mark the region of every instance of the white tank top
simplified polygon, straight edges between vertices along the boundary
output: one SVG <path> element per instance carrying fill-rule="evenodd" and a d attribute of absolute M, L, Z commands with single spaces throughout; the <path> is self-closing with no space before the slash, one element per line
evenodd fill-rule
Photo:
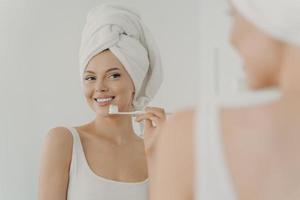
<path fill-rule="evenodd" d="M 195 138 L 196 142 L 195 149 L 196 170 L 195 187 L 195 200 L 233 200 L 237 199 L 229 172 L 227 167 L 223 152 L 222 134 L 221 136 L 219 113 L 221 107 L 240 107 L 265 103 L 269 102 L 280 97 L 279 91 L 275 89 L 266 90 L 257 92 L 249 92 L 237 96 L 226 98 L 215 97 L 209 98 L 201 102 L 197 109 L 196 120 L 196 131 Z"/>
<path fill-rule="evenodd" d="M 70 167 L 69 178 L 68 193 L 67 200 L 148 200 L 148 178 L 144 181 L 140 182 L 121 182 L 108 179 L 97 175 L 93 172 L 89 166 L 85 156 L 79 135 L 77 131 L 74 127 L 67 127 L 72 134 L 73 138 L 72 160 Z"/>

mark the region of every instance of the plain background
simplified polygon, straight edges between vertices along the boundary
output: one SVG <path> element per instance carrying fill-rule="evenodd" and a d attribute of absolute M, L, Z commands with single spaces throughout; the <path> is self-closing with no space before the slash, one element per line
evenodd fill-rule
<path fill-rule="evenodd" d="M 103 1 L 92 0 L 86 1 L 74 0 L 0 0 L 0 89 L 1 93 L 0 107 L 0 200 L 30 200 L 37 199 L 37 192 L 40 154 L 44 136 L 50 128 L 58 126 L 77 126 L 93 119 L 94 115 L 86 104 L 80 87 L 78 57 L 80 36 L 88 10 Z M 235 60 L 235 55 L 226 42 L 230 20 L 226 13 L 227 7 L 225 0 L 162 0 L 119 0 L 124 4 L 128 4 L 137 9 L 155 37 L 161 53 L 165 76 L 163 85 L 151 105 L 164 107 L 168 112 L 174 112 L 185 107 L 195 105 L 200 94 L 214 91 L 222 93 L 238 91 L 241 86 L 239 79 L 240 73 L 237 69 L 238 64 Z"/>

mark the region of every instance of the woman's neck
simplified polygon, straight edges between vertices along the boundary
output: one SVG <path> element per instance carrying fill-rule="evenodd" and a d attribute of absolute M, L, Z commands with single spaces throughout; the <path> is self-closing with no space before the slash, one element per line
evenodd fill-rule
<path fill-rule="evenodd" d="M 117 115 L 103 116 L 97 115 L 93 122 L 92 123 L 93 128 L 95 132 L 100 134 L 108 139 L 112 140 L 114 142 L 119 145 L 126 143 L 131 140 L 136 138 L 132 124 L 132 120 L 131 116 L 123 116 Z"/>

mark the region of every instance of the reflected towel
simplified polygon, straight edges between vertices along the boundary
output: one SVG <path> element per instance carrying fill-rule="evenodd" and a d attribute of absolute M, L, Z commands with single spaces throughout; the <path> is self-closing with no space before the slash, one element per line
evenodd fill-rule
<path fill-rule="evenodd" d="M 294 44 L 300 46 L 300 0 L 231 0 L 235 8 L 248 20 L 253 23 L 259 28 L 276 39 L 289 43 Z"/>
<path fill-rule="evenodd" d="M 146 106 L 156 94 L 162 82 L 163 75 L 160 56 L 158 49 L 152 36 L 147 27 L 143 23 L 137 13 L 130 9 L 120 5 L 108 3 L 99 6 L 91 10 L 88 14 L 86 24 L 83 30 L 80 52 L 80 70 L 81 80 L 83 80 L 83 74 L 90 59 L 104 50 L 108 49 L 116 56 L 126 69 L 133 81 L 135 88 L 135 96 L 133 102 L 134 108 L 139 110 Z"/>

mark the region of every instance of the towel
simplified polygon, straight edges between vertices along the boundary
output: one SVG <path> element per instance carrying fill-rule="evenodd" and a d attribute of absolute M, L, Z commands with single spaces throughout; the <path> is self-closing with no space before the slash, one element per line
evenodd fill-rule
<path fill-rule="evenodd" d="M 295 45 L 300 46 L 300 0 L 231 0 L 235 8 L 248 20 L 254 24 L 259 28 L 266 33 L 270 35 L 274 38 Z"/>
<path fill-rule="evenodd" d="M 133 102 L 134 109 L 137 110 L 143 109 L 152 99 L 158 91 L 161 85 L 163 78 L 163 73 L 161 65 L 161 60 L 159 52 L 152 35 L 141 19 L 138 13 L 134 10 L 121 5 L 109 3 L 106 3 L 94 8 L 88 13 L 86 23 L 83 30 L 79 56 L 81 80 L 83 80 L 83 74 L 90 59 L 104 50 L 109 49 L 120 61 L 132 79 L 135 87 L 135 94 Z"/>

